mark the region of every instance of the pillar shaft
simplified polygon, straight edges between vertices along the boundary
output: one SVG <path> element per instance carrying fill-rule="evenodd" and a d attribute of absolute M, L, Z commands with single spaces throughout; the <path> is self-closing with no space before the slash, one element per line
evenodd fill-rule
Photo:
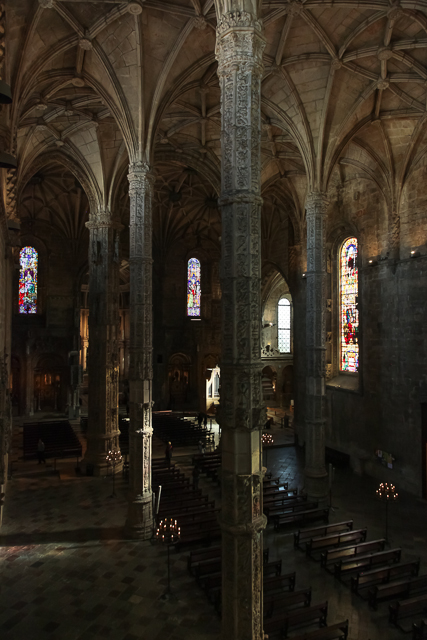
<path fill-rule="evenodd" d="M 222 207 L 222 256 L 221 260 L 222 320 L 221 396 L 222 458 L 222 636 L 223 640 L 259 640 L 263 637 L 262 612 L 262 531 L 266 524 L 262 511 L 262 465 L 260 439 L 264 413 L 261 392 L 260 331 L 260 276 L 261 266 L 260 233 L 260 145 L 261 141 L 260 84 L 262 73 L 262 54 L 265 43 L 260 22 L 247 12 L 225 13 L 218 22 L 216 54 L 221 88 L 222 138 L 222 186 L 220 203 Z"/>
<path fill-rule="evenodd" d="M 119 238 L 120 224 L 114 220 L 108 211 L 99 211 L 90 216 L 87 226 L 90 232 L 89 251 L 89 338 L 88 361 L 88 422 L 86 464 L 94 464 L 94 474 L 103 476 L 109 469 L 105 458 L 109 450 L 119 448 L 118 403 L 119 366 L 118 357 L 119 323 Z"/>
<path fill-rule="evenodd" d="M 152 361 L 152 202 L 153 180 L 146 163 L 134 163 L 129 166 L 130 220 L 130 364 L 129 370 L 130 414 L 130 497 L 128 515 L 126 526 L 129 535 L 134 538 L 147 539 L 151 537 L 153 525 L 151 472 L 152 430 L 152 380 L 153 376 Z"/>
<path fill-rule="evenodd" d="M 325 227 L 327 200 L 322 192 L 313 192 L 308 195 L 306 206 L 307 230 L 307 270 L 306 279 L 307 283 L 306 310 L 306 454 L 305 481 L 305 488 L 310 496 L 321 500 L 327 496 L 327 476 L 325 466 L 325 391 L 326 369 L 326 260 Z"/>

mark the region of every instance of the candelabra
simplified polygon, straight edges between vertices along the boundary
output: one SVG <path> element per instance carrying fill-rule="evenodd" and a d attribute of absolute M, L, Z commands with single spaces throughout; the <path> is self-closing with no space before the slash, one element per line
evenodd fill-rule
<path fill-rule="evenodd" d="M 177 520 L 171 518 L 167 518 L 159 522 L 156 533 L 156 541 L 160 542 L 167 545 L 167 591 L 160 597 L 165 600 L 171 597 L 170 581 L 170 546 L 180 539 L 180 528 L 177 524 Z"/>
<path fill-rule="evenodd" d="M 385 521 L 385 539 L 388 543 L 388 506 L 390 502 L 394 501 L 398 498 L 398 494 L 396 491 L 395 485 L 386 483 L 381 483 L 376 491 L 376 493 L 379 499 L 385 501 L 386 512 Z"/>
<path fill-rule="evenodd" d="M 265 453 L 266 458 L 265 463 L 265 467 L 269 468 L 268 467 L 268 448 L 272 446 L 274 441 L 272 435 L 268 433 L 264 433 L 261 438 L 263 452 L 264 454 L 264 448 L 267 448 L 266 455 Z"/>
<path fill-rule="evenodd" d="M 110 450 L 106 456 L 106 460 L 108 464 L 112 465 L 113 481 L 112 495 L 109 497 L 114 497 L 116 496 L 115 491 L 115 466 L 122 461 L 122 456 L 120 450 L 116 450 L 112 449 L 114 450 Z"/>

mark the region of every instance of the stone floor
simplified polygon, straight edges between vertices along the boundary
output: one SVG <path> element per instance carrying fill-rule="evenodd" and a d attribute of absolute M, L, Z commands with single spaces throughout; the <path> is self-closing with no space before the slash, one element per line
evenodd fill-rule
<path fill-rule="evenodd" d="M 116 489 L 117 497 L 111 498 L 112 488 L 111 477 L 104 479 L 75 476 L 73 461 L 59 463 L 60 476 L 54 474 L 52 467 L 39 467 L 36 462 L 16 461 L 7 493 L 3 526 L 0 537 L 0 640 L 91 640 L 105 638 L 113 640 L 207 640 L 219 637 L 220 623 L 204 596 L 186 570 L 186 554 L 171 554 L 172 587 L 176 598 L 166 603 L 160 598 L 166 587 L 166 549 L 148 542 L 125 541 L 122 529 L 126 512 L 126 486 L 121 477 L 117 475 Z M 283 572 L 296 569 L 298 588 L 312 585 L 314 602 L 329 600 L 329 623 L 348 618 L 350 622 L 349 640 L 404 640 L 404 634 L 389 626 L 387 619 L 387 605 L 380 606 L 378 612 L 372 613 L 365 602 L 351 594 L 348 587 L 339 583 L 316 563 L 293 549 L 291 532 L 276 534 L 268 527 L 264 546 L 270 548 L 270 559 L 283 558 Z M 337 471 L 332 494 L 333 511 L 331 521 L 353 517 L 356 526 L 368 526 L 368 540 L 384 534 L 384 509 L 375 499 L 376 482 L 355 476 L 348 471 Z M 402 547 L 404 559 L 422 558 L 421 573 L 427 573 L 427 511 L 425 503 L 401 493 L 399 501 L 390 506 L 390 544 Z M 288 446 L 269 450 L 268 466 L 292 486 L 303 486 L 303 458 L 300 450 Z M 175 462 L 188 471 L 190 460 L 187 452 L 176 451 Z M 202 479 L 199 485 L 217 499 L 219 491 L 208 482 Z"/>

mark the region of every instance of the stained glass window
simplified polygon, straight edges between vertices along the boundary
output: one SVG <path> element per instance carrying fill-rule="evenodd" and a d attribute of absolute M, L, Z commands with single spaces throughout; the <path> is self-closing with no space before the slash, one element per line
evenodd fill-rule
<path fill-rule="evenodd" d="M 357 260 L 358 250 L 357 239 L 353 237 L 346 239 L 342 246 L 340 256 L 340 314 L 341 336 L 341 370 L 348 372 L 357 372 L 359 364 L 359 351 L 358 336 L 359 324 L 358 301 L 358 269 Z"/>
<path fill-rule="evenodd" d="M 19 312 L 23 314 L 36 314 L 37 310 L 37 281 L 38 259 L 38 252 L 32 247 L 23 247 L 20 253 L 20 267 L 19 290 Z"/>
<path fill-rule="evenodd" d="M 188 261 L 187 276 L 187 315 L 193 317 L 200 317 L 200 307 L 201 287 L 200 283 L 201 275 L 201 269 L 200 262 L 197 258 L 192 258 Z"/>
<path fill-rule="evenodd" d="M 278 347 L 280 353 L 291 353 L 291 305 L 289 300 L 285 298 L 279 299 L 278 308 Z"/>

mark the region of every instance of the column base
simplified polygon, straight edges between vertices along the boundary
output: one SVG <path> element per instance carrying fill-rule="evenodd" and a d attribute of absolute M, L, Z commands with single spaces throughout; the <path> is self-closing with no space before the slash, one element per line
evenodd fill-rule
<path fill-rule="evenodd" d="M 329 493 L 328 475 L 325 468 L 315 469 L 306 468 L 304 471 L 305 483 L 304 489 L 307 494 L 309 502 L 310 500 L 319 502 L 319 507 L 327 506 Z"/>
<path fill-rule="evenodd" d="M 112 465 L 108 464 L 105 459 L 99 458 L 95 458 L 92 456 L 86 456 L 80 463 L 80 467 L 83 474 L 96 476 L 97 477 L 103 477 L 112 474 Z M 115 475 L 122 472 L 123 468 L 123 461 L 115 465 L 114 470 Z"/>
<path fill-rule="evenodd" d="M 152 502 L 152 493 L 147 497 L 139 496 L 129 502 L 127 519 L 125 525 L 125 533 L 126 537 L 133 539 L 148 540 L 152 538 L 154 529 L 154 524 Z"/>

